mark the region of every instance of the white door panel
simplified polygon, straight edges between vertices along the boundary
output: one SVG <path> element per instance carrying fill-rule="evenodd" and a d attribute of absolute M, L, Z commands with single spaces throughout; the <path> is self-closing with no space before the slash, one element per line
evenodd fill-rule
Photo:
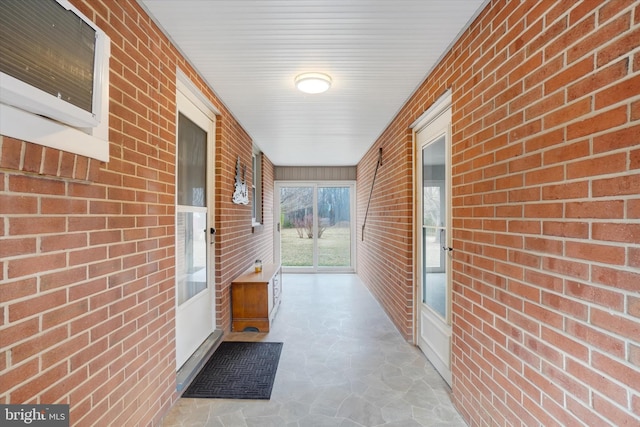
<path fill-rule="evenodd" d="M 178 85 L 177 99 L 178 113 L 177 137 L 176 222 L 176 369 L 180 368 L 215 329 L 214 278 L 214 236 L 208 231 L 213 228 L 214 196 L 213 179 L 215 123 L 215 115 L 198 105 L 192 93 L 181 85 Z"/>
<path fill-rule="evenodd" d="M 420 329 L 419 346 L 423 352 L 434 366 L 447 383 L 451 385 L 451 371 L 450 358 L 451 336 L 451 328 L 446 325 L 430 310 L 423 308 L 420 312 Z"/>
<path fill-rule="evenodd" d="M 429 109 L 417 123 L 415 127 L 416 159 L 416 227 L 416 279 L 417 341 L 420 348 L 445 380 L 451 385 L 451 266 L 452 252 L 450 211 L 451 213 L 451 100 L 449 92 Z"/>

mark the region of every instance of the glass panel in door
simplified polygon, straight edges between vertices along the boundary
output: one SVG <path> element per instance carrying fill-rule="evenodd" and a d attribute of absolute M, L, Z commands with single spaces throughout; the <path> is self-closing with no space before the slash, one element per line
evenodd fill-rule
<path fill-rule="evenodd" d="M 179 111 L 177 132 L 176 229 L 176 319 L 176 367 L 180 368 L 192 355 L 215 328 L 215 308 L 213 304 L 213 282 L 211 277 L 213 241 L 209 242 L 208 234 L 213 197 L 213 186 L 207 184 L 213 181 L 207 177 L 212 162 L 214 126 L 213 120 L 192 104 L 179 90 L 177 94 Z"/>
<path fill-rule="evenodd" d="M 180 209 L 177 213 L 176 231 L 177 233 L 177 247 L 176 251 L 177 263 L 177 291 L 178 305 L 181 305 L 207 288 L 207 279 L 206 258 L 207 252 L 205 234 L 202 230 L 206 230 L 206 210 L 199 212 L 195 212 L 191 210 L 187 211 Z"/>
<path fill-rule="evenodd" d="M 177 179 L 178 186 L 177 191 L 178 204 L 176 230 L 178 236 L 177 261 L 177 274 L 178 286 L 177 290 L 178 304 L 181 305 L 207 288 L 207 254 L 206 229 L 207 225 L 206 192 L 206 180 L 207 136 L 206 132 L 182 114 L 180 114 L 178 127 L 179 131 Z"/>
<path fill-rule="evenodd" d="M 318 194 L 318 263 L 318 267 L 351 267 L 351 224 L 350 215 L 351 211 L 350 186 L 339 186 L 337 187 L 318 187 Z"/>
<path fill-rule="evenodd" d="M 446 204 L 445 136 L 442 136 L 427 146 L 422 150 L 423 170 L 423 219 L 422 223 L 423 237 L 423 279 L 422 302 L 444 319 L 446 319 L 448 306 L 447 300 L 448 296 L 447 287 L 447 261 L 446 256 L 448 249 L 446 235 L 447 219 Z"/>
<path fill-rule="evenodd" d="M 281 230 L 280 234 L 281 244 L 281 266 L 286 267 L 307 267 L 312 268 L 314 264 L 314 241 L 313 237 L 314 225 L 314 188 L 305 186 L 282 186 L 280 190 L 280 218 Z"/>

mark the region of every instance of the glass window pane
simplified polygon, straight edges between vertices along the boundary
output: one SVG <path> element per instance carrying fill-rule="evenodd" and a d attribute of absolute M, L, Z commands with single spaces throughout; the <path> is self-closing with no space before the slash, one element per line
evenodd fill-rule
<path fill-rule="evenodd" d="M 298 267 L 313 267 L 313 187 L 282 187 L 280 192 L 281 210 L 281 262 L 282 266 Z"/>
<path fill-rule="evenodd" d="M 424 225 L 439 226 L 446 226 L 446 215 L 443 214 L 444 210 L 446 197 L 444 184 L 446 179 L 445 172 L 445 137 L 443 136 L 423 149 L 423 186 L 424 202 L 423 206 L 424 210 Z"/>
<path fill-rule="evenodd" d="M 318 187 L 318 213 L 319 217 L 318 222 L 318 266 L 345 267 L 351 266 L 351 232 L 350 209 L 350 187 Z"/>
<path fill-rule="evenodd" d="M 445 319 L 447 315 L 446 251 L 442 248 L 446 245 L 446 205 L 445 200 L 446 180 L 445 137 L 442 136 L 427 146 L 422 150 L 423 173 L 423 278 L 422 301 Z"/>
<path fill-rule="evenodd" d="M 424 258 L 423 263 L 424 267 L 423 288 L 423 302 L 429 306 L 443 317 L 446 317 L 446 277 L 445 272 L 446 265 L 444 257 L 445 253 L 442 249 L 443 244 L 442 239 L 444 236 L 444 229 L 438 229 L 431 227 L 423 227 L 423 250 Z"/>
<path fill-rule="evenodd" d="M 176 226 L 177 240 L 176 256 L 177 258 L 177 284 L 178 304 L 180 305 L 207 288 L 206 265 L 206 258 L 207 250 L 205 229 L 206 230 L 206 212 L 179 212 L 177 214 L 177 222 Z"/>
<path fill-rule="evenodd" d="M 178 205 L 204 207 L 206 206 L 206 165 L 207 153 L 206 149 L 207 139 L 207 133 L 185 116 L 179 113 L 178 132 L 178 166 L 177 170 L 178 176 Z"/>
<path fill-rule="evenodd" d="M 442 225 L 441 214 L 441 190 L 440 186 L 426 185 L 423 188 L 423 225 L 428 226 L 438 226 Z"/>

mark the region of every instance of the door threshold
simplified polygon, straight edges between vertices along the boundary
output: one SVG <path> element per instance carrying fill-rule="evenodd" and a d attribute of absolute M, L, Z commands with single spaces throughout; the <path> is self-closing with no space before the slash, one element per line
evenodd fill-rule
<path fill-rule="evenodd" d="M 222 338 L 223 334 L 222 330 L 214 330 L 183 365 L 177 372 L 177 383 L 176 390 L 180 395 L 192 381 L 217 347 Z"/>

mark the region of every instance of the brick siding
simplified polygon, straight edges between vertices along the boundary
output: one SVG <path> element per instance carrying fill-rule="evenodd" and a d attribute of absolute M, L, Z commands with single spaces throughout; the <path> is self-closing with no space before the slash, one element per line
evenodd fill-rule
<path fill-rule="evenodd" d="M 447 88 L 452 90 L 453 291 L 452 344 L 453 397 L 458 408 L 471 426 L 516 425 L 639 425 L 640 417 L 640 4 L 630 0 L 592 1 L 492 1 L 443 58 L 358 165 L 358 223 L 361 227 L 379 147 L 383 148 L 384 163 L 379 171 L 363 238 L 358 228 L 358 272 L 407 340 L 414 340 L 413 216 L 413 140 L 409 127 Z"/>
<path fill-rule="evenodd" d="M 159 425 L 161 417 L 176 400 L 175 349 L 175 212 L 176 68 L 182 69 L 218 110 L 215 161 L 216 292 L 217 328 L 230 330 L 230 281 L 250 266 L 256 257 L 272 260 L 272 227 L 268 223 L 261 232 L 252 233 L 251 207 L 232 204 L 236 160 L 239 155 L 243 164 L 251 165 L 252 141 L 230 113 L 134 1 L 104 2 L 85 0 L 72 0 L 73 4 L 111 37 L 110 82 L 110 161 L 105 163 L 0 135 L 0 391 L 0 403 L 70 403 L 72 426 L 134 426 Z M 271 222 L 273 195 L 273 166 L 266 157 L 263 162 L 265 217 Z"/>

